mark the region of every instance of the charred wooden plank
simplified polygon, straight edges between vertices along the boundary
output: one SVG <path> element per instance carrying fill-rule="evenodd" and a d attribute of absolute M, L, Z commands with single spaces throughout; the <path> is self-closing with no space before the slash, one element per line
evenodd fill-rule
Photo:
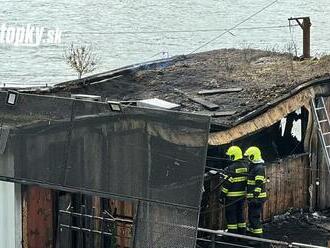
<path fill-rule="evenodd" d="M 235 114 L 237 112 L 235 111 L 219 111 L 212 113 L 211 117 L 212 116 L 213 117 L 218 117 L 231 116 Z"/>
<path fill-rule="evenodd" d="M 213 117 L 221 117 L 230 116 L 234 115 L 237 111 L 218 111 L 214 112 L 200 111 L 201 112 L 197 112 L 195 113 L 206 115 Z"/>
<path fill-rule="evenodd" d="M 243 90 L 243 88 L 229 88 L 225 89 L 223 88 L 221 89 L 214 89 L 206 90 L 202 90 L 197 93 L 200 95 L 206 95 L 217 94 L 221 94 L 230 93 L 239 92 Z"/>
<path fill-rule="evenodd" d="M 215 110 L 219 108 L 219 105 L 213 103 L 205 100 L 201 98 L 195 97 L 189 97 L 190 100 L 197 103 L 202 105 L 208 109 L 211 110 Z"/>

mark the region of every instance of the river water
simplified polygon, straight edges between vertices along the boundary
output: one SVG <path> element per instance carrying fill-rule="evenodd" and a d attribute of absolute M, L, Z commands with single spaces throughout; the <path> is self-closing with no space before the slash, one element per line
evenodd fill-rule
<path fill-rule="evenodd" d="M 16 46 L 12 44 L 0 43 L 0 87 L 3 83 L 10 84 L 51 84 L 76 78 L 76 75 L 65 62 L 63 55 L 66 48 L 70 43 L 79 44 L 91 44 L 99 58 L 98 66 L 95 73 L 113 69 L 121 66 L 169 56 L 189 53 L 205 43 L 243 20 L 272 2 L 272 0 L 246 0 L 242 1 L 222 0 L 182 0 L 178 1 L 170 0 L 142 0 L 138 1 L 128 0 L 54 0 L 50 1 L 42 0 L 0 0 L 0 23 L 17 27 L 24 27 L 29 24 L 47 29 L 58 29 L 62 32 L 60 44 L 42 43 L 38 46 Z M 310 16 L 312 23 L 312 54 L 318 56 L 329 52 L 330 22 L 329 16 L 330 12 L 329 0 L 280 0 L 238 27 L 198 51 L 203 51 L 221 48 L 256 48 L 282 50 L 287 51 L 290 43 L 294 42 L 301 54 L 302 31 L 299 26 L 288 27 L 288 17 Z"/>

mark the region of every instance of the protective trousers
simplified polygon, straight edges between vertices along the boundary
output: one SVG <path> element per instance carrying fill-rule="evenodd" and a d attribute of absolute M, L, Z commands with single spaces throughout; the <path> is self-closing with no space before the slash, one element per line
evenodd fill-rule
<path fill-rule="evenodd" d="M 249 235 L 257 237 L 262 237 L 263 235 L 263 231 L 261 219 L 261 214 L 263 206 L 263 201 L 253 200 L 249 201 L 248 202 L 248 215 L 249 225 L 247 229 Z"/>
<path fill-rule="evenodd" d="M 246 233 L 246 224 L 244 216 L 244 205 L 245 199 L 240 199 L 242 200 L 232 200 L 226 201 L 226 206 L 225 211 L 227 223 L 227 228 L 229 232 L 233 233 L 237 233 L 245 235 Z"/>

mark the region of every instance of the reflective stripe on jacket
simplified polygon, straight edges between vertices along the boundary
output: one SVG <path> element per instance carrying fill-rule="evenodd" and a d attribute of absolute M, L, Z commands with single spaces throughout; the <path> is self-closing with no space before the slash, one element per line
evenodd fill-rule
<path fill-rule="evenodd" d="M 221 188 L 221 195 L 224 197 L 228 198 L 233 199 L 246 196 L 247 175 L 249 167 L 248 163 L 242 160 L 237 160 L 239 161 L 235 161 L 230 165 L 226 168 L 227 176 L 226 180 L 223 184 Z"/>
<path fill-rule="evenodd" d="M 247 182 L 247 198 L 250 199 L 255 198 L 260 199 L 264 199 L 268 196 L 267 195 L 265 188 L 266 179 L 265 176 L 265 171 L 264 164 L 262 163 L 255 164 L 251 163 L 248 177 Z"/>

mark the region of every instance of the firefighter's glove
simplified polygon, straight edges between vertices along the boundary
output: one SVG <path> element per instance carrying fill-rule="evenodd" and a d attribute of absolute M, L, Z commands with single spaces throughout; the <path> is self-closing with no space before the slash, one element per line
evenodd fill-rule
<path fill-rule="evenodd" d="M 258 198 L 260 193 L 255 191 L 253 193 L 253 197 L 256 198 Z"/>

